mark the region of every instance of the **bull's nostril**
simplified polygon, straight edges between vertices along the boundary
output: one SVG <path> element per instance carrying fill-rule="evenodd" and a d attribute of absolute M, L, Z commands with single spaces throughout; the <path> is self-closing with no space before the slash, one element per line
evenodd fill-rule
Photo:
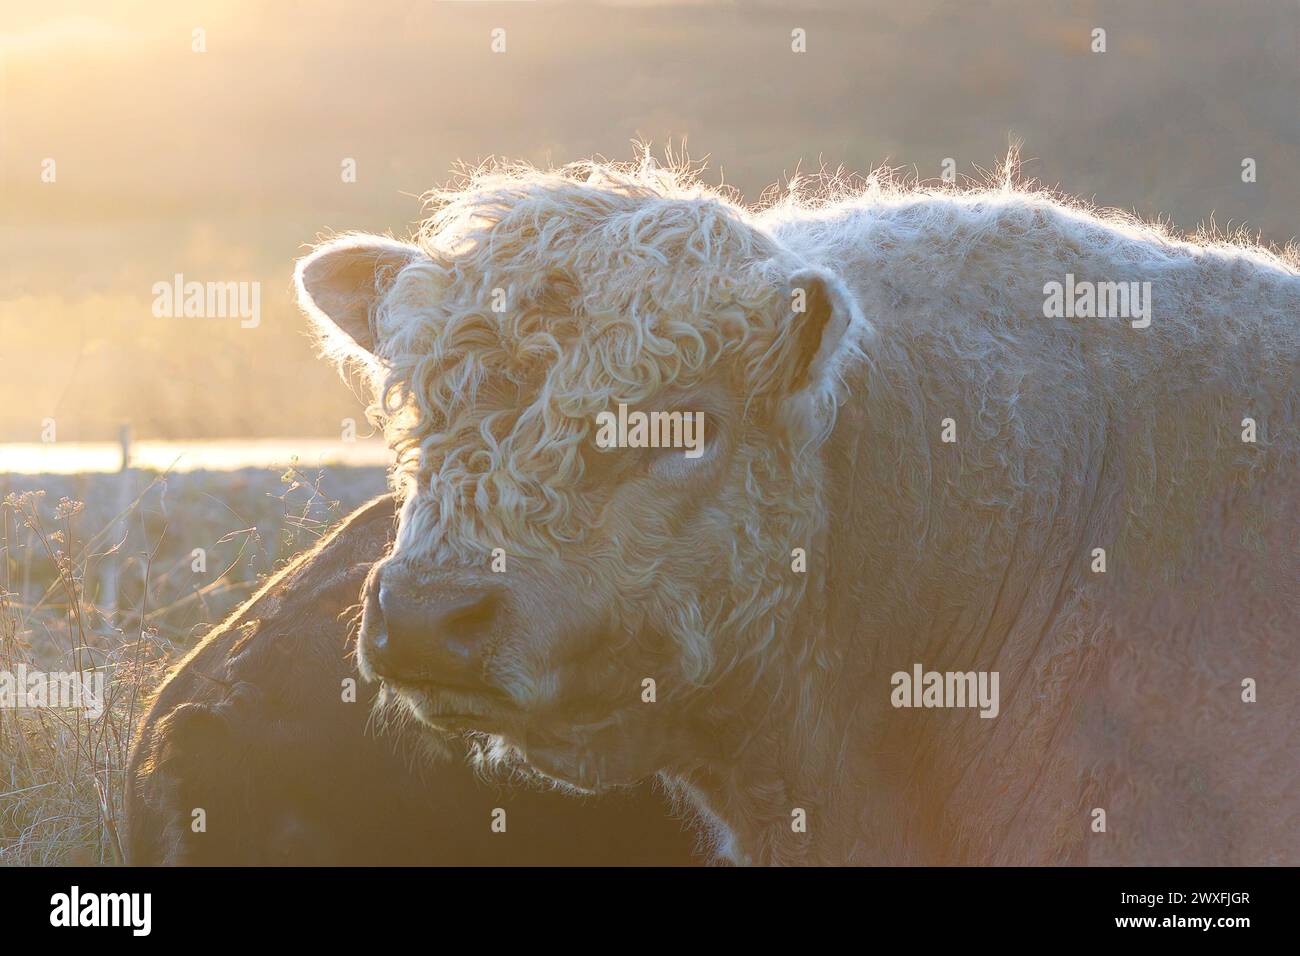
<path fill-rule="evenodd" d="M 425 593 L 407 594 L 381 586 L 376 594 L 378 614 L 366 642 L 370 662 L 377 674 L 389 679 L 476 686 L 482 679 L 483 654 L 506 611 L 502 594 L 493 590 L 461 586 L 442 590 L 430 587 Z"/>
<path fill-rule="evenodd" d="M 391 592 L 386 588 L 381 586 L 378 591 L 378 605 L 381 617 L 386 619 L 391 612 L 393 602 Z"/>
<path fill-rule="evenodd" d="M 378 594 L 378 618 L 366 639 L 372 665 L 382 674 L 395 674 L 409 668 L 418 650 L 422 631 L 411 618 L 409 607 L 399 598 L 386 588 L 380 587 Z"/>
<path fill-rule="evenodd" d="M 496 619 L 498 602 L 495 596 L 488 594 L 466 601 L 449 609 L 438 624 L 445 634 L 467 637 L 479 636 L 490 629 Z"/>

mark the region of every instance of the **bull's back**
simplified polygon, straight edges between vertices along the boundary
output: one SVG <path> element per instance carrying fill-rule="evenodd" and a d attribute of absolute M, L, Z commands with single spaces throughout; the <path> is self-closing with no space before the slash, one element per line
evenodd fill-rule
<path fill-rule="evenodd" d="M 1151 282 L 1152 324 L 1143 330 L 1086 319 L 1078 341 L 1089 352 L 1096 398 L 1079 430 L 1104 420 L 1106 433 L 1095 475 L 1093 539 L 1079 542 L 1080 550 L 1106 549 L 1104 574 L 1079 563 L 1071 587 L 1081 610 L 1068 641 L 1084 649 L 1090 633 L 1104 635 L 1093 665 L 1079 667 L 1073 719 L 1057 737 L 1072 765 L 1091 828 L 1069 859 L 1094 863 L 1238 865 L 1300 861 L 1300 798 L 1294 794 L 1296 701 L 1288 676 L 1300 672 L 1300 617 L 1295 598 L 1298 470 L 1296 369 L 1300 368 L 1300 276 L 1264 257 L 1218 249 L 1193 255 L 1144 248 L 1126 259 L 1148 267 L 1116 266 L 1123 278 Z M 1106 810 L 1106 832 L 1091 830 L 1097 809 Z"/>
<path fill-rule="evenodd" d="M 883 605 L 904 592 L 920 607 L 955 607 L 940 629 L 923 617 L 890 659 L 937 661 L 1002 672 L 1003 713 L 988 727 L 959 715 L 944 724 L 952 741 L 935 762 L 940 862 L 1252 863 L 1300 860 L 1299 803 L 1286 789 L 1295 772 L 1297 613 L 1297 370 L 1300 366 L 1300 279 L 1294 267 L 1261 253 L 1190 247 L 1095 223 L 1080 226 L 1076 213 L 994 196 L 984 210 L 943 215 L 927 203 L 871 214 L 864 251 L 847 255 L 877 335 L 846 421 L 872 429 L 848 475 L 885 475 L 892 511 L 873 494 L 872 537 L 891 541 L 887 562 L 867 576 Z M 1046 282 L 1150 282 L 1150 325 L 1132 316 L 1044 315 Z M 911 462 L 926 480 L 914 486 L 896 481 L 898 462 Z M 940 445 L 941 422 L 952 418 L 957 441 Z M 1251 679 L 1260 687 L 1255 703 L 1243 699 Z M 1097 810 L 1106 811 L 1105 832 L 1094 831 Z"/>

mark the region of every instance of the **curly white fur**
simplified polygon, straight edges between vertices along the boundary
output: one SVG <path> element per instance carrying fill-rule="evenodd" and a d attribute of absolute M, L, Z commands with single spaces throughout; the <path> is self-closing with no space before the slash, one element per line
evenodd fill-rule
<path fill-rule="evenodd" d="M 433 213 L 407 254 L 371 291 L 376 410 L 397 453 L 396 484 L 406 500 L 391 570 L 416 586 L 446 568 L 479 569 L 493 547 L 505 547 L 523 566 L 511 583 L 533 626 L 500 646 L 489 675 L 529 715 L 500 737 L 550 773 L 588 787 L 624 772 L 658 770 L 719 822 L 734 858 L 762 862 L 930 861 L 1297 862 L 1293 753 L 1284 746 L 1296 712 L 1280 686 L 1255 706 L 1239 701 L 1239 679 L 1295 667 L 1296 380 L 1300 348 L 1300 278 L 1295 259 L 1237 239 L 1191 238 L 1014 183 L 1014 173 L 981 188 L 920 188 L 878 173 L 863 182 L 797 183 L 758 210 L 701 185 L 687 170 L 582 163 L 547 173 L 522 166 L 486 167 L 432 197 Z M 593 449 L 594 415 L 618 402 L 640 405 L 711 400 L 726 442 L 719 465 L 687 482 L 657 482 Z M 889 675 L 918 661 L 943 670 L 999 670 L 1003 715 L 985 722 L 965 711 L 905 712 L 889 707 Z M 1043 318 L 1043 286 L 1070 273 L 1082 280 L 1152 282 L 1154 319 L 1146 330 L 1117 319 Z M 840 315 L 809 370 L 789 283 L 821 275 Z M 657 677 L 660 703 L 648 708 L 636 695 L 645 674 Z M 1092 808 L 1110 807 L 1112 833 L 1091 833 Z M 808 573 L 791 571 L 791 549 L 807 549 Z M 1240 440 L 1244 417 L 1260 423 L 1257 443 Z M 1107 573 L 1089 571 L 1097 547 L 1108 551 Z M 939 441 L 944 419 L 954 420 L 957 442 Z M 807 813 L 807 833 L 791 829 L 793 811 Z"/>

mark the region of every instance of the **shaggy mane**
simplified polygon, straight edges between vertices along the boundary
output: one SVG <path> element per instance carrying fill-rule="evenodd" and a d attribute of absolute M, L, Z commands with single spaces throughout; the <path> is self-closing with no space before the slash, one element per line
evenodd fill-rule
<path fill-rule="evenodd" d="M 584 162 L 545 172 L 517 164 L 479 167 L 453 187 L 430 194 L 430 215 L 416 238 L 428 258 L 401 270 L 375 319 L 381 343 L 374 409 L 397 456 L 396 489 L 434 488 L 441 524 L 459 513 L 480 527 L 477 535 L 455 522 L 467 548 L 508 539 L 539 553 L 579 539 L 598 517 L 574 492 L 591 464 L 594 419 L 597 412 L 696 387 L 724 362 L 759 415 L 777 395 L 783 370 L 780 358 L 795 344 L 790 324 L 776 321 L 788 253 L 749 223 L 744 209 L 684 169 L 660 167 L 647 158 L 636 166 Z"/>
<path fill-rule="evenodd" d="M 375 398 L 369 410 L 397 455 L 392 486 L 405 499 L 413 488 L 431 489 L 438 504 L 419 520 L 404 521 L 410 533 L 445 539 L 444 557 L 477 553 L 507 539 L 531 554 L 556 553 L 600 524 L 599 501 L 577 494 L 592 463 L 594 418 L 601 411 L 691 389 L 724 366 L 751 414 L 770 419 L 780 394 L 782 358 L 792 346 L 792 323 L 780 321 L 781 278 L 819 239 L 845 244 L 844 230 L 869 228 L 872 219 L 950 225 L 972 244 L 993 229 L 1012 237 L 1055 213 L 1092 248 L 1115 247 L 1141 238 L 1148 255 L 1172 259 L 1209 254 L 1245 258 L 1260 268 L 1300 274 L 1296 247 L 1277 252 L 1261 247 L 1242 230 L 1221 235 L 1211 225 L 1190 238 L 1123 212 L 1096 208 L 1023 179 L 1014 149 L 998 169 L 958 184 L 928 183 L 883 166 L 862 177 L 835 170 L 794 176 L 747 208 L 732 188 L 704 185 L 701 166 L 671 154 L 660 164 L 645 149 L 635 163 L 584 161 L 545 171 L 524 163 L 494 161 L 462 169 L 452 183 L 425 196 L 427 215 L 414 240 L 427 257 L 381 280 L 388 292 L 372 321 L 382 343 L 370 375 Z M 830 431 L 838 392 L 816 397 L 821 435 Z M 803 230 L 803 245 L 783 242 L 792 230 Z"/>

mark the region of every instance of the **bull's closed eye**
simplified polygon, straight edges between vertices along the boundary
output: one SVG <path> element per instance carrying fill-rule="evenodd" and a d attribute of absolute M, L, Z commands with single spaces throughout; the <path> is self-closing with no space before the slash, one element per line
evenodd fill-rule
<path fill-rule="evenodd" d="M 656 477 L 671 480 L 679 480 L 699 474 L 716 460 L 720 443 L 715 420 L 701 413 L 695 417 L 683 412 L 684 427 L 672 435 L 675 440 L 660 447 L 646 449 L 649 472 Z"/>

